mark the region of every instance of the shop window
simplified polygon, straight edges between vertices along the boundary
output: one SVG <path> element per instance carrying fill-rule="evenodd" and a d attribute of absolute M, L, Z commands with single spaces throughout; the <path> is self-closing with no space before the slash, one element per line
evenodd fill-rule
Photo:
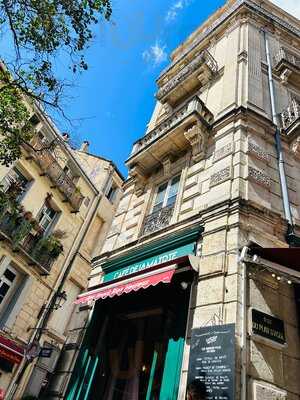
<path fill-rule="evenodd" d="M 45 234 L 49 234 L 53 228 L 59 214 L 56 210 L 53 209 L 50 205 L 46 204 L 44 204 L 37 218 L 38 222 L 44 233 Z"/>
<path fill-rule="evenodd" d="M 22 199 L 29 188 L 31 183 L 31 180 L 26 177 L 25 176 L 18 168 L 14 167 L 13 167 L 4 178 L 1 183 L 1 190 L 2 190 L 7 193 L 10 192 L 14 191 L 19 194 L 18 195 L 17 197 L 20 201 Z"/>

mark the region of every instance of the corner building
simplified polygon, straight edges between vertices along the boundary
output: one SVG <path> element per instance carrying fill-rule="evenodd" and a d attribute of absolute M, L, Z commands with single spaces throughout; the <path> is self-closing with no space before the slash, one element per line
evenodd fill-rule
<path fill-rule="evenodd" d="M 217 11 L 173 52 L 170 65 L 158 76 L 157 103 L 146 132 L 134 145 L 128 161 L 129 178 L 125 183 L 124 192 L 101 255 L 94 259 L 89 291 L 76 299 L 79 304 L 91 307 L 91 320 L 66 395 L 66 399 L 136 400 L 140 399 L 185 400 L 188 382 L 200 381 L 207 399 L 300 399 L 299 288 L 299 254 L 300 170 L 299 154 L 300 80 L 300 21 L 268 1 L 229 1 Z M 226 339 L 215 347 L 222 333 Z"/>

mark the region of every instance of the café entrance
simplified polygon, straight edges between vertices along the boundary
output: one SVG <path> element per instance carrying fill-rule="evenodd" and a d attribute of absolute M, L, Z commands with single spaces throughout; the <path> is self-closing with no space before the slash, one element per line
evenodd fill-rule
<path fill-rule="evenodd" d="M 72 386 L 77 392 L 76 399 L 103 400 L 172 400 L 177 398 L 185 337 L 191 283 L 195 275 L 191 270 L 175 274 L 170 284 L 161 283 L 157 286 L 111 299 L 97 301 L 92 322 L 77 364 L 75 380 Z M 67 399 L 74 398 L 69 395 Z"/>

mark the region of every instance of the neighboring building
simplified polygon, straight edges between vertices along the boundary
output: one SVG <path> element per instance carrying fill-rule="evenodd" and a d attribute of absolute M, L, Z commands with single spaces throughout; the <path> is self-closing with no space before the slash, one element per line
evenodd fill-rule
<path fill-rule="evenodd" d="M 137 141 L 127 162 L 129 177 L 124 186 L 124 192 L 101 255 L 95 258 L 88 292 L 78 297 L 77 304 L 94 306 L 89 325 L 65 398 L 69 400 L 98 400 L 137 399 L 185 400 L 187 381 L 200 380 L 207 391 L 207 399 L 300 399 L 300 356 L 299 307 L 296 297 L 300 277 L 299 264 L 286 256 L 285 247 L 299 245 L 300 213 L 300 106 L 300 21 L 266 0 L 229 0 L 173 52 L 171 64 L 158 77 L 157 104 L 145 135 Z M 276 252 L 263 249 L 278 246 L 281 256 L 275 257 Z M 292 254 L 300 256 L 298 248 Z M 260 247 L 247 251 L 255 245 Z"/>
<path fill-rule="evenodd" d="M 46 391 L 61 351 L 78 320 L 84 321 L 88 312 L 80 314 L 77 306 L 75 310 L 74 300 L 87 287 L 91 260 L 100 251 L 120 198 L 123 179 L 112 162 L 87 153 L 87 143 L 78 151 L 73 150 L 68 143 L 68 135 L 61 136 L 53 124 L 37 106 L 31 118 L 35 126 L 36 134 L 29 145 L 23 145 L 22 158 L 9 167 L 0 167 L 0 307 L 0 388 L 7 394 L 6 399 L 19 399 L 24 395 L 40 397 Z M 50 357 L 33 357 L 32 362 L 27 363 L 25 354 L 37 355 L 36 349 L 40 346 L 50 349 Z"/>

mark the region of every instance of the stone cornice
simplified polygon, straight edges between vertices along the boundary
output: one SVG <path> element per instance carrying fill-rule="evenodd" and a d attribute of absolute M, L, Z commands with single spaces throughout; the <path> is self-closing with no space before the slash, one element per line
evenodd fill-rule
<path fill-rule="evenodd" d="M 254 11 L 264 18 L 276 23 L 282 28 L 288 31 L 299 38 L 300 36 L 300 29 L 298 29 L 294 26 L 285 21 L 281 18 L 264 9 L 264 8 L 256 4 L 250 0 L 238 0 L 230 7 L 217 19 L 203 32 L 199 33 L 190 45 L 188 45 L 181 55 L 174 61 L 162 71 L 158 79 L 159 80 L 172 68 L 184 58 L 187 54 L 193 50 L 205 39 L 223 23 L 235 13 L 240 7 L 245 6 Z"/>

